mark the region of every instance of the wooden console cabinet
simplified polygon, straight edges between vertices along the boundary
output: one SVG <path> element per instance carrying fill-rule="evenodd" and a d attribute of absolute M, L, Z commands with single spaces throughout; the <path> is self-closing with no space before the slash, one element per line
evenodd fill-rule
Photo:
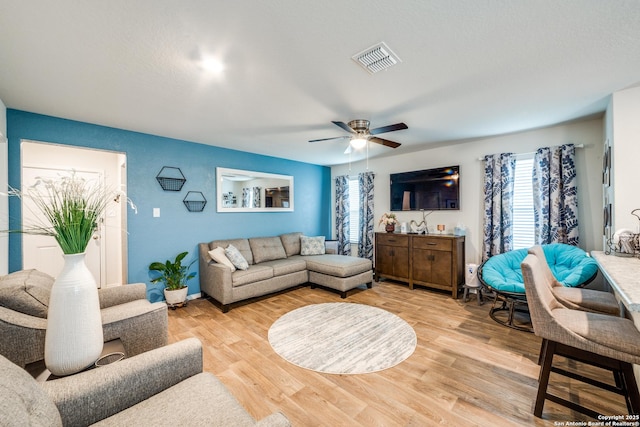
<path fill-rule="evenodd" d="M 375 240 L 375 279 L 386 278 L 408 283 L 410 290 L 416 285 L 450 291 L 453 298 L 457 298 L 459 289 L 464 284 L 465 242 L 464 236 L 441 235 L 428 234 L 428 235 L 388 233 L 377 232 Z"/>

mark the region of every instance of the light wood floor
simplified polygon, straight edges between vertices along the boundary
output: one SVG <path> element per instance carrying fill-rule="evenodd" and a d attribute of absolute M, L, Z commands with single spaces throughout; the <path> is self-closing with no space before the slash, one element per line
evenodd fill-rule
<path fill-rule="evenodd" d="M 475 300 L 464 303 L 446 294 L 420 288 L 409 290 L 407 286 L 391 282 L 374 283 L 373 289 L 355 289 L 344 301 L 335 293 L 322 289 L 298 288 L 235 308 L 225 315 L 207 299 L 190 301 L 188 306 L 169 312 L 170 342 L 190 337 L 198 337 L 204 345 L 204 369 L 215 374 L 256 419 L 280 410 L 297 426 L 428 426 L 432 425 L 471 426 L 557 425 L 561 422 L 591 420 L 585 416 L 550 402 L 545 403 L 543 420 L 533 417 L 532 410 L 537 388 L 539 339 L 532 334 L 513 330 L 497 324 L 488 315 L 490 302 L 478 307 Z M 267 338 L 269 326 L 282 315 L 296 308 L 310 304 L 337 301 L 367 304 L 383 308 L 403 318 L 416 330 L 418 341 L 414 354 L 398 366 L 376 373 L 360 375 L 337 375 L 316 373 L 290 364 L 272 351 Z M 552 374 L 553 389 L 609 415 L 623 414 L 627 412 L 623 399 Z M 604 379 L 610 379 L 605 373 L 596 372 Z"/>

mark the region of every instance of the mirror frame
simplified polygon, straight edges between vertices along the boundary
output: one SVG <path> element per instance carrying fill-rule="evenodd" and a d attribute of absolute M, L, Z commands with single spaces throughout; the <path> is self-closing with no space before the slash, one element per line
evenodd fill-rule
<path fill-rule="evenodd" d="M 284 175 L 262 172 L 216 167 L 216 201 L 217 212 L 237 213 L 238 212 L 294 212 L 294 177 L 289 175 Z M 245 175 L 252 178 L 259 179 L 277 179 L 289 181 L 289 207 L 265 207 L 257 208 L 235 207 L 223 207 L 223 189 L 222 187 L 223 175 Z"/>

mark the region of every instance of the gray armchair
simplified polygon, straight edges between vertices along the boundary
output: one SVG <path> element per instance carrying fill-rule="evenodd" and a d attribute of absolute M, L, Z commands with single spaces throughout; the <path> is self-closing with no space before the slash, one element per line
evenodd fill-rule
<path fill-rule="evenodd" d="M 184 425 L 191 426 L 241 426 L 282 427 L 290 426 L 288 419 L 278 411 L 256 422 L 253 418 L 214 375 L 203 371 L 201 343 L 195 337 L 115 363 L 59 379 L 38 384 L 27 372 L 0 356 L 0 376 L 2 383 L 0 390 L 0 424 L 5 425 L 78 426 L 92 425 L 107 426 L 141 425 L 166 426 Z"/>
<path fill-rule="evenodd" d="M 36 270 L 23 270 L 0 277 L 0 354 L 23 368 L 30 363 L 42 360 L 44 356 L 44 346 L 47 321 L 47 312 L 50 290 L 54 280 L 51 276 Z M 120 338 L 128 357 L 130 357 L 166 345 L 168 341 L 168 323 L 167 308 L 164 302 L 150 303 L 146 298 L 146 286 L 141 283 L 100 289 L 99 293 L 104 337 L 105 342 Z"/>

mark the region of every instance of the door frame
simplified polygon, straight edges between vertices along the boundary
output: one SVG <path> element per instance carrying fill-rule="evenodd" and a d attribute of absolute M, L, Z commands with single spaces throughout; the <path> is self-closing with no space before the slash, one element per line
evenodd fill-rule
<path fill-rule="evenodd" d="M 126 153 L 122 152 L 74 146 L 24 139 L 20 143 L 21 157 L 21 183 L 24 167 L 35 167 L 39 168 L 73 170 L 102 173 L 108 186 L 118 189 L 126 195 L 127 191 Z M 128 274 L 127 233 L 127 206 L 126 199 L 117 206 L 108 208 L 105 214 L 105 221 L 112 221 L 114 214 L 118 221 L 117 239 L 108 239 L 103 236 L 101 243 L 101 276 L 102 284 L 98 282 L 98 286 L 107 286 L 127 283 Z M 28 154 L 35 149 L 46 150 L 47 155 L 46 164 L 42 159 L 36 160 Z M 88 155 L 92 162 L 103 163 L 105 167 L 86 164 L 86 159 Z M 24 243 L 22 257 L 24 266 Z M 107 228 L 103 223 L 102 229 Z M 109 271 L 105 268 L 109 264 Z M 106 172 L 111 170 L 111 174 Z"/>

